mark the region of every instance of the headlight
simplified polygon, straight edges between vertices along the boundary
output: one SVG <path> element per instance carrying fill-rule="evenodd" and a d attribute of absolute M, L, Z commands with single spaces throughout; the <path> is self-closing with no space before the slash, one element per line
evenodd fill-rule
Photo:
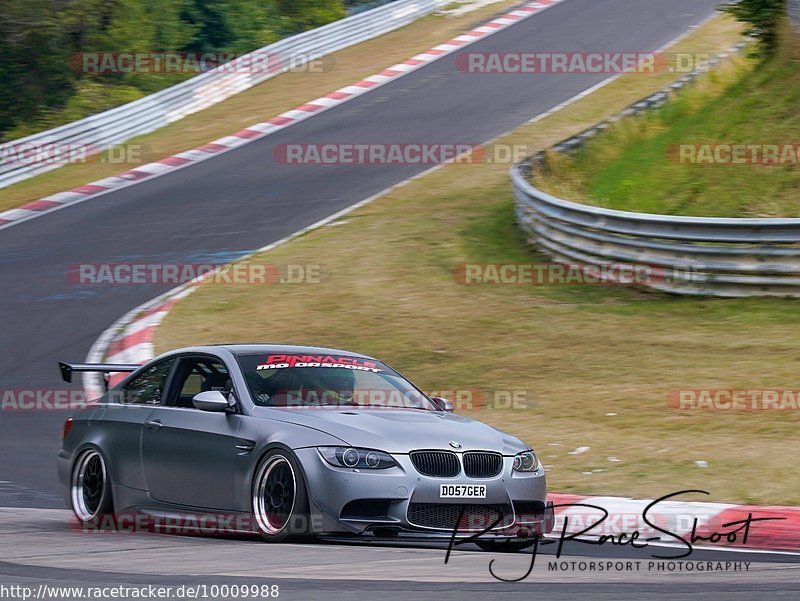
<path fill-rule="evenodd" d="M 539 464 L 538 460 L 534 452 L 532 450 L 519 453 L 515 455 L 513 463 L 513 470 L 519 472 L 532 472 L 537 471 Z"/>
<path fill-rule="evenodd" d="M 357 469 L 386 469 L 397 465 L 394 459 L 388 454 L 381 451 L 366 449 L 347 447 L 318 447 L 319 452 L 326 462 L 333 466 Z"/>

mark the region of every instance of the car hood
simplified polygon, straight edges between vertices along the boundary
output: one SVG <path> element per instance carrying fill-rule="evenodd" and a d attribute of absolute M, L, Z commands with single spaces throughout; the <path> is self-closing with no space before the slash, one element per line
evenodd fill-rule
<path fill-rule="evenodd" d="M 449 413 L 417 410 L 385 409 L 295 408 L 269 408 L 257 407 L 254 411 L 255 416 L 301 425 L 328 433 L 353 446 L 377 449 L 396 454 L 404 454 L 413 450 L 428 449 L 454 450 L 451 441 L 457 442 L 460 446 L 459 450 L 485 450 L 499 452 L 505 455 L 511 455 L 529 448 L 517 438 L 478 421 Z"/>

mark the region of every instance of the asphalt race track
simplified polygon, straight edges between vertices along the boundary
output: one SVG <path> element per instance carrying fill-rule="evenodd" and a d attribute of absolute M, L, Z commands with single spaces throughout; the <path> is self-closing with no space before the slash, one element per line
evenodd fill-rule
<path fill-rule="evenodd" d="M 800 588 L 800 563 L 791 563 L 796 557 L 703 551 L 695 551 L 690 558 L 694 571 L 660 570 L 648 565 L 649 551 L 599 548 L 575 543 L 556 561 L 552 546 L 541 548 L 531 575 L 518 582 L 499 582 L 488 573 L 491 560 L 495 574 L 508 580 L 523 577 L 531 562 L 531 553 L 509 555 L 484 553 L 467 544 L 454 551 L 445 566 L 445 547 L 331 543 L 267 545 L 254 536 L 229 539 L 194 536 L 119 533 L 107 531 L 85 533 L 68 527 L 67 510 L 0 510 L 0 543 L 5 549 L 14 548 L 14 560 L 0 560 L 0 582 L 30 587 L 119 586 L 147 586 L 278 585 L 281 599 L 320 599 L 339 601 L 356 599 L 417 600 L 442 599 L 447 601 L 478 597 L 519 601 L 538 598 L 572 601 L 577 598 L 637 601 L 654 598 L 725 599 L 729 601 L 764 599 L 796 599 Z M 709 562 L 739 562 L 739 571 L 695 571 L 697 566 Z M 603 571 L 580 570 L 580 562 L 609 562 L 620 566 Z M 568 565 L 550 571 L 549 562 Z M 667 549 L 652 549 L 654 553 L 668 555 Z M 640 571 L 634 571 L 638 560 Z"/>
<path fill-rule="evenodd" d="M 82 286 L 66 281 L 67 267 L 78 263 L 161 262 L 221 262 L 268 244 L 424 170 L 429 165 L 307 166 L 277 164 L 272 149 L 285 143 L 480 143 L 523 123 L 604 79 L 608 75 L 465 75 L 454 67 L 456 53 L 355 99 L 267 137 L 193 166 L 0 231 L 0 320 L 0 390 L 61 389 L 57 360 L 82 360 L 99 334 L 125 312 L 167 290 L 168 286 Z M 362 545 L 345 545 L 334 551 L 325 545 L 286 546 L 286 553 L 249 541 L 139 535 L 95 535 L 91 538 L 70 532 L 55 476 L 55 459 L 64 412 L 3 411 L 0 415 L 0 507 L 36 509 L 0 512 L 0 541 L 6 550 L 0 563 L 0 582 L 177 582 L 246 579 L 271 577 L 288 592 L 302 588 L 332 600 L 377 590 L 386 591 L 385 598 L 462 598 L 466 591 L 490 590 L 500 598 L 528 598 L 535 592 L 559 599 L 590 593 L 597 598 L 638 599 L 665 593 L 705 598 L 721 592 L 730 599 L 751 598 L 765 590 L 797 597 L 798 578 L 796 557 L 758 555 L 759 569 L 744 573 L 676 575 L 647 573 L 634 584 L 631 574 L 547 574 L 543 557 L 526 583 L 502 585 L 487 575 L 488 555 L 462 550 L 443 570 L 441 549 L 381 548 L 380 552 Z M 470 46 L 470 51 L 628 52 L 654 50 L 709 16 L 719 0 L 568 0 Z M 621 550 L 579 548 L 571 555 L 621 556 Z M 740 554 L 713 553 L 724 560 L 741 560 Z M 270 116 L 253 114 L 253 123 Z"/>

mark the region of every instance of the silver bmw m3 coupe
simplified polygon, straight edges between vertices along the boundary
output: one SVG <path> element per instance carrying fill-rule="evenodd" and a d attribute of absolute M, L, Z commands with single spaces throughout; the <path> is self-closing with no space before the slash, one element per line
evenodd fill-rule
<path fill-rule="evenodd" d="M 278 542 L 305 536 L 358 536 L 385 539 L 471 539 L 484 549 L 519 550 L 553 528 L 553 512 L 547 501 L 545 473 L 532 448 L 515 437 L 480 422 L 454 414 L 451 401 L 426 395 L 388 366 L 373 358 L 336 349 L 277 345 L 236 345 L 199 346 L 171 351 L 141 366 L 109 364 L 60 364 L 64 380 L 71 381 L 75 372 L 131 372 L 95 403 L 66 419 L 57 467 L 67 500 L 81 524 L 88 524 L 103 516 L 131 513 L 162 517 L 184 513 L 244 516 L 265 541 Z"/>

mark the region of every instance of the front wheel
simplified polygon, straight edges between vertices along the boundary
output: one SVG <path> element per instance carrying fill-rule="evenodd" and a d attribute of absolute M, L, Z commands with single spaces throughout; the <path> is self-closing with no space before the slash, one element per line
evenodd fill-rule
<path fill-rule="evenodd" d="M 79 521 L 83 524 L 92 524 L 104 515 L 113 512 L 113 506 L 110 483 L 105 461 L 100 453 L 93 448 L 80 454 L 73 466 L 70 487 L 70 497 L 72 509 Z"/>
<path fill-rule="evenodd" d="M 266 455 L 257 469 L 253 484 L 252 497 L 253 512 L 256 526 L 263 539 L 268 542 L 283 542 L 311 534 L 309 518 L 309 503 L 304 481 L 299 467 L 289 453 L 282 450 L 275 450 Z"/>

